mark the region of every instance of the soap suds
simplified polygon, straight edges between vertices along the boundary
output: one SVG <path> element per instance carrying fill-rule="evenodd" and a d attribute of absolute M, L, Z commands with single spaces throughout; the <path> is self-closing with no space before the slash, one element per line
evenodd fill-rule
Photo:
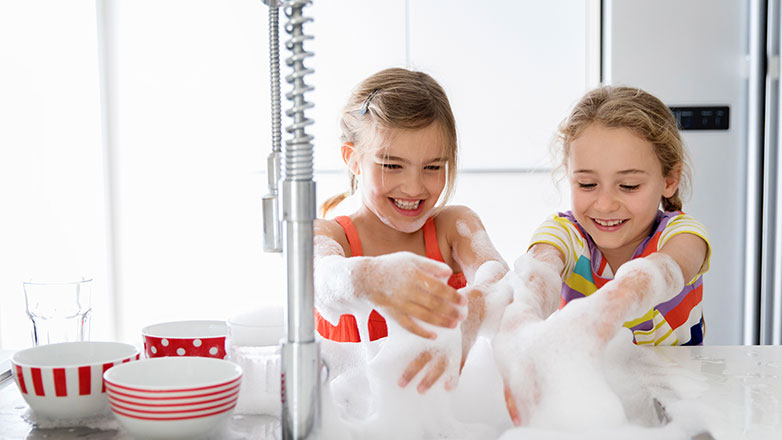
<path fill-rule="evenodd" d="M 508 272 L 493 288 L 486 298 L 496 298 L 496 303 L 487 302 L 486 317 L 488 321 L 505 325 L 491 343 L 489 338 L 495 331 L 482 333 L 471 350 L 455 389 L 446 390 L 445 383 L 456 375 L 461 350 L 459 329 L 430 328 L 437 333 L 437 339 L 429 340 L 410 334 L 387 317 L 390 337 L 369 343 L 347 344 L 321 341 L 323 357 L 329 366 L 330 378 L 324 389 L 324 433 L 325 438 L 380 439 L 412 438 L 505 439 L 569 439 L 576 433 L 579 438 L 688 439 L 704 426 L 696 416 L 701 410 L 682 400 L 703 391 L 699 378 L 674 367 L 654 352 L 632 344 L 632 335 L 618 319 L 607 326 L 614 331 L 607 337 L 601 337 L 590 327 L 601 320 L 599 301 L 578 300 L 543 319 L 551 304 L 537 300 L 505 306 L 511 297 L 533 299 L 528 282 L 532 264 L 521 264 L 520 273 Z M 404 388 L 398 386 L 399 378 L 410 362 L 425 349 L 443 354 L 449 361 L 449 369 L 428 392 L 421 394 L 415 388 L 424 371 Z M 504 383 L 514 392 L 522 411 L 522 427 L 513 428 L 505 406 L 503 391 Z M 653 404 L 653 398 L 665 404 L 672 419 L 667 425 L 660 421 Z M 491 264 L 476 271 L 475 276 L 491 278 L 501 269 Z M 543 274 L 541 282 L 549 285 L 553 274 Z M 666 289 L 669 283 L 658 283 L 651 288 Z"/>
<path fill-rule="evenodd" d="M 467 223 L 461 220 L 457 220 L 455 224 L 457 233 L 464 238 L 469 245 L 469 249 L 465 250 L 456 245 L 453 250 L 453 257 L 464 273 L 467 280 L 468 284 L 472 285 L 478 283 L 477 276 L 477 272 L 480 268 L 471 267 L 471 265 L 464 263 L 469 259 L 463 253 L 468 252 L 471 254 L 469 261 L 475 260 L 485 262 L 491 261 L 502 262 L 501 264 L 505 265 L 503 259 L 492 243 L 487 232 L 481 228 L 471 229 Z"/>
<path fill-rule="evenodd" d="M 327 255 L 318 258 L 314 273 L 315 295 L 315 306 L 320 314 L 333 325 L 337 325 L 342 314 L 353 314 L 359 324 L 359 331 L 362 342 L 369 340 L 365 324 L 372 310 L 376 309 L 385 317 L 392 317 L 396 311 L 393 307 L 411 307 L 411 303 L 425 306 L 429 303 L 425 296 L 434 294 L 438 282 L 444 289 L 452 271 L 448 265 L 410 252 L 398 252 L 375 257 L 356 257 L 346 258 L 341 255 Z M 416 325 L 425 329 L 430 328 L 425 323 L 413 317 L 408 317 L 410 325 Z M 462 317 L 466 316 L 466 311 L 462 311 Z"/>
<path fill-rule="evenodd" d="M 510 422 L 503 398 L 503 383 L 496 364 L 491 343 L 487 338 L 480 337 L 471 351 L 457 387 L 449 392 L 437 385 L 424 394 L 419 394 L 412 384 L 405 388 L 396 386 L 398 375 L 405 367 L 404 361 L 394 361 L 395 352 L 412 356 L 403 346 L 393 347 L 374 362 L 371 353 L 382 353 L 383 340 L 365 344 L 341 344 L 328 341 L 321 341 L 323 356 L 330 367 L 330 379 L 323 389 L 323 438 L 359 439 L 461 439 L 465 440 L 506 439 L 541 439 L 564 440 L 573 438 L 575 426 L 583 426 L 577 432 L 578 438 L 597 439 L 688 439 L 704 427 L 697 417 L 701 409 L 680 399 L 700 393 L 703 385 L 699 378 L 661 359 L 652 351 L 632 344 L 628 331 L 610 342 L 603 353 L 593 359 L 586 359 L 586 373 L 578 362 L 586 357 L 559 351 L 539 361 L 548 365 L 560 365 L 559 370 L 576 376 L 571 380 L 554 375 L 546 377 L 546 390 L 550 393 L 530 424 L 515 429 Z M 646 404 L 651 396 L 665 401 L 673 421 L 661 427 L 652 407 Z M 610 425 L 600 425 L 609 417 L 601 411 L 605 402 L 611 403 L 614 419 Z M 585 387 L 602 394 L 589 396 L 579 378 L 589 380 L 596 377 L 599 384 Z M 582 406 L 569 403 L 575 398 Z"/>

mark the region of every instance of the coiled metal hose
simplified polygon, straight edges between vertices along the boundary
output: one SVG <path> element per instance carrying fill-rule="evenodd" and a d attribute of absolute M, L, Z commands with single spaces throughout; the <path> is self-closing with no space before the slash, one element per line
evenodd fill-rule
<path fill-rule="evenodd" d="M 292 90 L 286 93 L 286 97 L 294 105 L 286 111 L 286 115 L 292 119 L 293 123 L 286 128 L 287 132 L 293 134 L 293 138 L 286 141 L 285 164 L 285 180 L 311 180 L 313 175 L 313 147 L 312 143 L 313 137 L 306 133 L 306 127 L 314 122 L 306 117 L 305 111 L 315 105 L 306 100 L 305 93 L 312 91 L 313 87 L 306 84 L 305 77 L 315 71 L 304 66 L 305 59 L 314 55 L 304 49 L 304 42 L 313 38 L 303 33 L 303 24 L 313 20 L 302 15 L 302 9 L 312 2 L 309 0 L 291 0 L 286 5 L 286 13 L 288 20 L 285 31 L 292 37 L 286 42 L 286 48 L 293 54 L 285 60 L 287 65 L 292 67 L 293 72 L 286 76 L 286 81 L 292 85 Z"/>

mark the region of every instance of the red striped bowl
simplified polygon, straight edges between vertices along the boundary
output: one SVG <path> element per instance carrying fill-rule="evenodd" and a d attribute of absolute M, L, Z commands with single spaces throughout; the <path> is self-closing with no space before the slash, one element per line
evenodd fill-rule
<path fill-rule="evenodd" d="M 106 392 L 103 382 L 103 373 L 113 366 L 139 359 L 139 350 L 132 345 L 116 342 L 81 341 L 44 345 L 30 348 L 15 353 L 11 358 L 14 378 L 23 397 L 36 414 L 54 418 L 72 418 L 85 417 L 106 412 L 107 408 Z"/>
<path fill-rule="evenodd" d="M 227 395 L 217 398 L 185 403 L 170 403 L 165 401 L 157 403 L 140 403 L 129 399 L 117 398 L 110 395 L 109 400 L 112 407 L 126 413 L 131 412 L 136 412 L 140 415 L 152 415 L 154 414 L 163 416 L 182 413 L 183 414 L 217 410 L 223 407 L 236 402 L 238 395 L 238 391 L 231 395 Z"/>
<path fill-rule="evenodd" d="M 190 438 L 211 432 L 227 419 L 236 404 L 239 392 L 242 372 L 239 366 L 229 361 L 203 357 L 160 357 L 115 367 L 105 372 L 104 376 L 110 407 L 121 424 L 134 436 L 146 438 Z"/>

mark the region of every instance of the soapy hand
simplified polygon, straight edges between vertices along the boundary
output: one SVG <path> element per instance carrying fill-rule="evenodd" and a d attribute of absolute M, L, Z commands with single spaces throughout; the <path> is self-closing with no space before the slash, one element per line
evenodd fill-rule
<path fill-rule="evenodd" d="M 315 307 L 323 317 L 334 325 L 338 324 L 341 314 L 350 313 L 358 317 L 368 316 L 373 308 L 378 310 L 383 316 L 396 322 L 408 331 L 423 338 L 433 339 L 437 336 L 433 331 L 425 329 L 426 323 L 442 328 L 454 328 L 467 316 L 463 306 L 468 301 L 446 283 L 453 270 L 447 265 L 409 252 L 399 252 L 373 257 L 358 257 L 346 258 L 335 241 L 318 236 L 315 241 L 321 251 L 316 254 L 314 272 L 315 294 Z M 334 249 L 330 251 L 325 251 L 326 246 Z"/>
<path fill-rule="evenodd" d="M 447 379 L 444 385 L 446 390 L 450 390 L 456 387 L 459 376 L 477 336 L 481 326 L 487 316 L 498 318 L 499 314 L 492 313 L 492 308 L 504 308 L 509 301 L 511 294 L 508 289 L 494 287 L 494 294 L 489 305 L 486 299 L 487 284 L 480 284 L 459 289 L 459 293 L 468 300 L 468 311 L 467 318 L 462 321 L 458 330 L 441 331 L 436 341 L 428 342 L 441 348 L 425 350 L 409 364 L 399 381 L 399 385 L 404 387 L 423 370 L 429 368 L 417 387 L 418 392 L 424 393 L 446 372 Z M 450 357 L 443 353 L 448 351 Z"/>
<path fill-rule="evenodd" d="M 434 383 L 445 373 L 450 361 L 448 356 L 436 350 L 427 350 L 423 352 L 409 364 L 398 381 L 399 387 L 406 387 L 421 371 L 427 370 L 417 386 L 417 391 L 422 394 L 429 390 Z M 455 385 L 455 380 L 448 380 L 445 384 L 445 390 L 451 390 Z"/>
<path fill-rule="evenodd" d="M 366 271 L 376 281 L 364 283 L 363 288 L 370 302 L 379 309 L 384 316 L 392 318 L 402 327 L 412 333 L 425 338 L 434 339 L 437 335 L 432 331 L 426 330 L 417 320 L 440 327 L 454 328 L 467 316 L 464 310 L 467 300 L 454 289 L 448 286 L 446 282 L 452 271 L 448 265 L 408 252 L 399 252 L 376 257 L 366 260 Z"/>
<path fill-rule="evenodd" d="M 602 420 L 612 423 L 626 422 L 623 408 L 620 400 L 608 384 L 601 363 L 601 358 L 608 344 L 621 330 L 622 323 L 613 322 L 605 325 L 606 332 L 595 331 L 595 324 L 600 322 L 600 308 L 589 297 L 571 302 L 542 321 L 519 304 L 512 304 L 503 318 L 501 328 L 493 342 L 494 356 L 503 382 L 506 407 L 513 424 L 533 427 L 548 426 L 555 421 L 565 427 L 576 429 L 591 420 Z M 561 420 L 561 415 L 578 412 L 586 422 L 577 419 Z M 583 402 L 600 401 L 600 406 L 583 408 Z"/>
<path fill-rule="evenodd" d="M 398 380 L 398 386 L 405 388 L 414 380 L 418 383 L 416 387 L 418 393 L 424 394 L 439 381 L 443 383 L 446 392 L 456 387 L 461 370 L 460 361 L 462 357 L 462 333 L 460 329 L 436 329 L 437 339 L 424 339 L 403 331 L 392 321 L 389 326 L 389 344 L 395 344 L 406 347 L 406 351 L 413 356 L 405 355 L 405 359 L 410 360 Z"/>
<path fill-rule="evenodd" d="M 552 371 L 542 371 L 537 365 L 556 365 L 558 353 L 567 353 L 570 357 L 579 356 L 583 359 L 595 359 L 623 327 L 624 322 L 644 313 L 657 304 L 670 298 L 683 288 L 683 277 L 677 263 L 667 255 L 657 253 L 648 257 L 636 259 L 621 266 L 614 279 L 587 297 L 571 301 L 568 305 L 542 321 L 541 307 L 533 301 L 524 300 L 532 297 L 522 288 L 529 287 L 528 283 L 519 284 L 515 290 L 515 301 L 505 309 L 497 336 L 493 340 L 495 359 L 503 379 L 506 405 L 512 421 L 517 426 L 529 419 L 541 402 L 551 376 Z"/>
<path fill-rule="evenodd" d="M 500 327 L 492 342 L 495 359 L 503 381 L 505 402 L 511 420 L 515 426 L 520 426 L 523 420 L 527 418 L 531 410 L 540 399 L 540 382 L 537 370 L 534 363 L 535 351 L 534 328 L 544 322 L 536 313 L 527 306 L 519 302 L 514 302 L 506 308 L 500 323 Z"/>

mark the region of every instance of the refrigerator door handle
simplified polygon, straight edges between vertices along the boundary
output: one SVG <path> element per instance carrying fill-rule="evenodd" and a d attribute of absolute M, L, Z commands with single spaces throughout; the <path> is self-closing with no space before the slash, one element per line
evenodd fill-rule
<path fill-rule="evenodd" d="M 744 275 L 744 330 L 743 341 L 745 345 L 753 345 L 759 342 L 760 293 L 761 289 L 760 277 L 761 253 L 761 217 L 752 213 L 759 213 L 762 205 L 762 156 L 764 144 L 764 118 L 766 100 L 765 91 L 766 69 L 766 11 L 765 2 L 758 0 L 749 0 L 749 72 L 748 85 L 746 189 L 745 224 Z"/>
<path fill-rule="evenodd" d="M 779 147 L 782 143 L 782 113 L 780 113 L 780 56 L 782 12 L 779 0 L 770 0 L 768 4 L 767 22 L 768 26 L 767 50 L 769 63 L 767 86 L 768 90 L 766 110 L 773 112 L 768 116 L 769 126 L 773 128 L 773 133 L 769 131 L 764 151 L 763 214 L 762 260 L 761 289 L 761 344 L 782 345 L 782 214 L 779 209 L 782 204 L 782 181 L 779 174 L 782 167 L 782 156 L 779 152 Z"/>

